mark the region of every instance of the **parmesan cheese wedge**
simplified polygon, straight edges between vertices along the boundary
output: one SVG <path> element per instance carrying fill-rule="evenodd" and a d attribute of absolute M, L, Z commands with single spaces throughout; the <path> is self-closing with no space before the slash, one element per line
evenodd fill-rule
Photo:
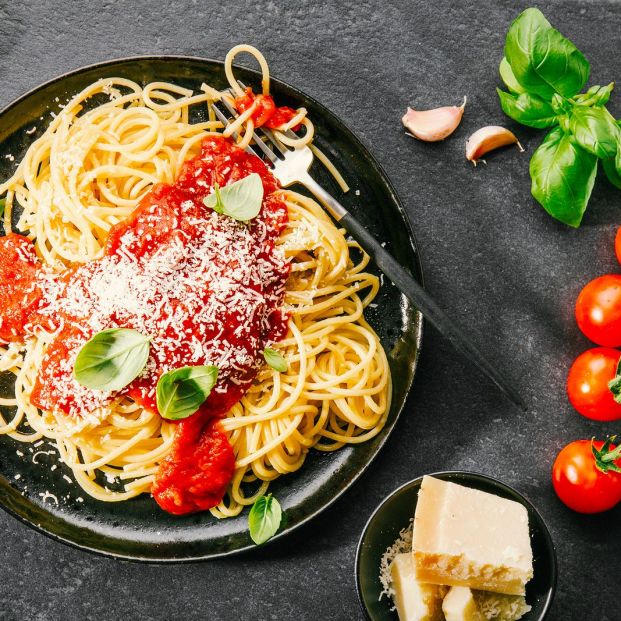
<path fill-rule="evenodd" d="M 433 584 L 426 584 L 416 581 L 413 558 L 410 552 L 396 555 L 391 566 L 391 585 L 394 592 L 393 597 L 400 621 L 443 621 L 442 608 L 442 598 L 447 591 L 446 587 Z"/>
<path fill-rule="evenodd" d="M 415 515 L 413 537 L 413 553 L 415 561 L 415 574 L 418 581 L 455 586 L 465 586 L 470 588 L 514 595 L 525 595 L 525 584 L 533 577 L 532 557 L 526 508 L 519 503 L 484 492 L 434 478 L 425 475 L 419 494 Z"/>
<path fill-rule="evenodd" d="M 483 617 L 479 611 L 472 592 L 468 587 L 463 587 L 455 586 L 450 588 L 442 603 L 442 609 L 446 621 L 484 621 Z"/>

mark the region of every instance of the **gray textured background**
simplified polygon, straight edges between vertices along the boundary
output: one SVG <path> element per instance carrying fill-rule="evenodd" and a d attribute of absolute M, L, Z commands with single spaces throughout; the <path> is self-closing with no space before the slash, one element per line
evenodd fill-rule
<path fill-rule="evenodd" d="M 244 41 L 257 45 L 267 55 L 273 74 L 301 88 L 335 111 L 361 136 L 386 169 L 407 206 L 422 252 L 428 288 L 448 310 L 483 336 L 480 343 L 508 368 L 532 409 L 519 415 L 431 329 L 427 330 L 420 369 L 409 403 L 396 432 L 372 469 L 346 498 L 287 542 L 247 556 L 210 563 L 165 567 L 122 563 L 86 554 L 51 541 L 0 512 L 0 619 L 360 619 L 353 574 L 355 545 L 366 520 L 379 501 L 400 483 L 432 470 L 466 468 L 498 476 L 530 497 L 549 524 L 559 555 L 561 581 L 550 619 L 568 621 L 621 620 L 618 603 L 621 568 L 621 507 L 599 518 L 574 515 L 557 502 L 550 484 L 550 466 L 558 449 L 572 439 L 621 430 L 618 425 L 591 423 L 571 410 L 564 392 L 565 373 L 574 357 L 589 345 L 572 320 L 573 303 L 581 287 L 592 277 L 619 269 L 612 252 L 621 194 L 598 180 L 583 228 L 575 232 L 549 219 L 529 196 L 528 161 L 542 134 L 512 125 L 501 113 L 494 90 L 504 36 L 510 20 L 527 4 L 520 2 L 375 2 L 358 0 L 310 2 L 116 1 L 0 1 L 0 106 L 49 78 L 82 65 L 124 55 L 166 53 L 222 57 L 232 45 Z M 621 5 L 615 2 L 565 2 L 539 4 L 551 21 L 584 52 L 593 67 L 591 84 L 620 79 Z M 460 103 L 465 93 L 470 100 L 461 126 L 453 137 L 439 145 L 423 145 L 406 137 L 398 121 L 408 103 L 421 108 Z M 464 140 L 473 131 L 486 124 L 506 124 L 516 130 L 527 151 L 505 150 L 475 169 L 463 159 Z M 621 117 L 621 94 L 613 93 L 611 110 Z"/>

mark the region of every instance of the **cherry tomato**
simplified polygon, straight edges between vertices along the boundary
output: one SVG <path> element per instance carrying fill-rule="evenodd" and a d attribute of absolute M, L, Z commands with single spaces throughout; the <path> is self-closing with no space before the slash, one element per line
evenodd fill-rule
<path fill-rule="evenodd" d="M 601 346 L 616 347 L 621 345 L 621 275 L 609 274 L 595 279 L 586 285 L 580 293 L 576 302 L 575 315 L 580 330 L 591 340 Z"/>
<path fill-rule="evenodd" d="M 608 384 L 616 375 L 617 367 L 621 354 L 617 349 L 598 347 L 586 351 L 576 358 L 569 371 L 567 383 L 567 391 L 570 402 L 577 411 L 584 416 L 593 420 L 610 421 L 621 418 L 621 404 L 616 402 Z"/>
<path fill-rule="evenodd" d="M 621 501 L 621 475 L 611 470 L 604 472 L 597 468 L 596 461 L 591 448 L 591 440 L 577 440 L 564 447 L 559 453 L 553 465 L 552 476 L 553 485 L 556 493 L 562 502 L 574 511 L 582 513 L 596 513 L 608 510 Z M 594 446 L 599 451 L 605 443 L 601 441 L 595 441 Z M 614 463 L 621 468 L 621 459 L 617 459 Z M 611 444 L 609 450 L 616 448 Z"/>
<path fill-rule="evenodd" d="M 616 256 L 620 264 L 621 262 L 621 228 L 620 226 L 616 233 L 615 242 L 615 250 Z"/>

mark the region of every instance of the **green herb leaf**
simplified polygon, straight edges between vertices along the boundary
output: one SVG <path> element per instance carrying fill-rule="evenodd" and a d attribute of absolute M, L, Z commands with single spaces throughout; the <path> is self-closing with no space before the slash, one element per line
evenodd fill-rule
<path fill-rule="evenodd" d="M 499 71 L 501 78 L 510 92 L 514 94 L 526 93 L 526 89 L 518 82 L 514 75 L 510 65 L 504 56 L 499 67 Z"/>
<path fill-rule="evenodd" d="M 608 158 L 602 160 L 602 167 L 607 177 L 611 184 L 620 189 L 621 189 L 621 172 L 618 171 L 621 170 L 621 166 L 617 167 L 617 161 L 621 161 L 621 149 L 618 149 L 617 158 Z"/>
<path fill-rule="evenodd" d="M 0 217 L 2 217 L 3 216 L 6 204 L 6 198 L 2 198 L 1 200 L 0 198 Z"/>
<path fill-rule="evenodd" d="M 258 498 L 253 505 L 249 513 L 248 522 L 250 535 L 255 544 L 260 545 L 264 543 L 276 534 L 281 522 L 282 516 L 282 511 L 279 502 L 270 494 Z"/>
<path fill-rule="evenodd" d="M 607 103 L 614 87 L 614 82 L 612 82 L 606 86 L 594 86 L 588 89 L 585 93 L 577 95 L 573 98 L 576 105 L 587 106 L 602 106 Z"/>
<path fill-rule="evenodd" d="M 158 410 L 163 419 L 176 420 L 187 418 L 196 412 L 208 397 L 216 383 L 218 374 L 218 367 L 211 365 L 204 366 L 187 366 L 176 369 L 163 374 L 158 381 L 156 389 L 156 401 Z"/>
<path fill-rule="evenodd" d="M 563 132 L 561 128 L 555 128 L 546 137 L 531 158 L 530 169 L 532 184 L 531 190 L 534 197 L 544 208 L 553 217 L 573 227 L 579 226 L 593 188 L 597 169 L 597 158 L 574 143 L 571 137 Z"/>
<path fill-rule="evenodd" d="M 620 139 L 619 129 L 614 118 L 604 107 L 589 107 L 575 106 L 569 117 L 569 130 L 573 135 L 577 144 L 590 153 L 600 158 L 615 157 Z"/>
<path fill-rule="evenodd" d="M 246 222 L 257 216 L 261 207 L 264 192 L 261 178 L 258 173 L 252 173 L 246 177 L 222 188 L 215 184 L 214 192 L 204 199 L 204 205 L 239 221 Z"/>
<path fill-rule="evenodd" d="M 613 379 L 608 382 L 608 388 L 613 393 L 613 397 L 616 402 L 621 404 L 621 356 L 617 363 L 615 375 Z"/>
<path fill-rule="evenodd" d="M 611 472 L 621 473 L 621 468 L 614 462 L 621 457 L 621 444 L 615 448 L 611 448 L 612 443 L 617 439 L 615 435 L 606 438 L 605 442 L 599 450 L 594 446 L 594 439 L 591 440 L 591 448 L 593 456 L 595 460 L 595 465 L 601 472 L 606 473 Z"/>
<path fill-rule="evenodd" d="M 509 28 L 505 45 L 505 56 L 517 81 L 529 92 L 550 100 L 555 91 L 566 97 L 571 97 L 580 91 L 588 80 L 590 69 L 589 63 L 576 47 L 551 26 L 539 9 L 529 8 L 519 15 Z"/>
<path fill-rule="evenodd" d="M 285 359 L 278 351 L 270 347 L 266 347 L 264 350 L 263 355 L 266 362 L 270 367 L 279 372 L 286 372 L 288 367 L 287 361 Z"/>
<path fill-rule="evenodd" d="M 77 382 L 88 388 L 109 391 L 113 391 L 122 389 L 134 380 L 144 368 L 148 360 L 150 345 L 150 338 L 143 335 L 136 330 L 125 328 L 115 328 L 101 331 L 84 344 L 78 353 L 74 366 L 74 376 Z"/>
<path fill-rule="evenodd" d="M 557 122 L 556 114 L 549 102 L 546 101 L 535 95 L 531 95 L 527 93 L 522 93 L 518 95 L 507 93 L 497 88 L 497 91 L 503 111 L 511 118 L 527 126 L 538 128 L 543 128 L 555 125 Z"/>

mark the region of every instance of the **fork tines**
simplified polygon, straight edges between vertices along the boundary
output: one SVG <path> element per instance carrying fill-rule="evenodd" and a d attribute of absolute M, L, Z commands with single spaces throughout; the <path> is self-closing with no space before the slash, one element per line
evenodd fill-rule
<path fill-rule="evenodd" d="M 262 127 L 254 130 L 252 136 L 253 140 L 247 149 L 259 157 L 257 150 L 251 147 L 255 146 L 273 163 L 286 156 L 291 149 L 279 141 L 273 131 L 267 128 Z M 239 115 L 236 109 L 231 105 L 227 99 L 223 98 L 219 102 L 226 110 L 230 116 L 227 117 L 214 101 L 212 106 L 217 117 L 225 126 L 238 117 Z M 299 138 L 292 130 L 286 130 L 285 135 L 292 138 Z M 242 89 L 245 89 L 245 85 L 238 79 L 238 83 Z M 228 93 L 233 97 L 234 93 L 229 89 Z M 240 135 L 236 132 L 233 132 L 236 138 Z"/>
<path fill-rule="evenodd" d="M 257 147 L 272 163 L 276 162 L 279 158 L 275 152 L 267 145 L 262 137 L 255 131 L 253 131 L 253 141 L 246 149 L 259 157 L 261 155 L 252 147 Z M 219 101 L 226 110 L 230 116 L 227 116 L 218 106 L 215 102 L 211 105 L 219 121 L 223 123 L 225 127 L 230 124 L 232 120 L 236 119 L 239 115 L 235 108 L 224 98 Z M 268 135 L 267 137 L 270 143 L 277 144 Z M 234 131 L 234 137 L 237 138 L 240 134 Z"/>

